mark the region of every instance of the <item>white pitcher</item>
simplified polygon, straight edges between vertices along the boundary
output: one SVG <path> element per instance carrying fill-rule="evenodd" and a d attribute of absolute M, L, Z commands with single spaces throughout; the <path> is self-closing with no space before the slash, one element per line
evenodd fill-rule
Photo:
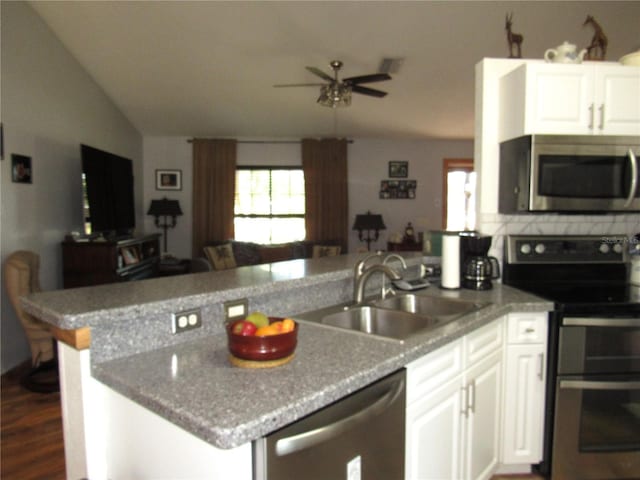
<path fill-rule="evenodd" d="M 544 57 L 547 62 L 558 63 L 570 63 L 577 64 L 582 63 L 584 57 L 588 50 L 584 49 L 579 52 L 578 53 L 576 45 L 565 42 L 563 44 L 545 51 Z"/>

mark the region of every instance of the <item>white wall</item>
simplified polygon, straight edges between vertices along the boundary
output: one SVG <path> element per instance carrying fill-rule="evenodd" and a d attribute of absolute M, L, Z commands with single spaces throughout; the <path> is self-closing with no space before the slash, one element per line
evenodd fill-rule
<path fill-rule="evenodd" d="M 381 232 L 378 242 L 372 243 L 371 248 L 386 248 L 386 240 L 394 232 L 403 233 L 407 222 L 412 222 L 418 232 L 441 228 L 442 204 L 442 158 L 473 158 L 473 141 L 408 141 L 373 139 L 356 139 L 348 146 L 349 206 L 350 227 L 357 213 L 364 213 L 368 210 L 382 214 L 388 230 Z M 144 173 L 145 181 L 144 204 L 147 209 L 152 199 L 167 198 L 179 200 L 184 214 L 178 221 L 177 227 L 169 232 L 169 251 L 178 257 L 191 258 L 191 193 L 192 169 L 191 146 L 184 137 L 144 137 Z M 238 165 L 301 165 L 301 147 L 299 143 L 238 143 Z M 388 179 L 388 161 L 400 160 L 409 162 L 408 178 L 417 180 L 416 199 L 384 200 L 379 199 L 380 180 Z M 182 191 L 157 191 L 153 182 L 156 169 L 178 169 L 182 171 L 183 187 Z M 349 250 L 354 251 L 365 244 L 359 241 L 356 232 L 350 230 L 349 241 Z M 147 232 L 156 231 L 151 217 L 146 217 L 145 228 Z"/>
<path fill-rule="evenodd" d="M 1 112 L 4 131 L 4 159 L 0 163 L 1 207 L 1 254 L 3 262 L 10 253 L 19 249 L 32 249 L 41 255 L 41 283 L 44 290 L 62 288 L 61 242 L 68 231 L 82 230 L 80 142 L 133 159 L 136 178 L 137 224 L 141 225 L 142 185 L 139 180 L 142 176 L 142 138 L 100 88 L 68 52 L 26 2 L 1 2 L 1 53 L 2 57 Z M 23 330 L 2 288 L 1 323 L 1 368 L 3 373 L 31 356 Z M 13 183 L 11 179 L 11 156 L 12 152 L 32 157 L 32 184 Z"/>
<path fill-rule="evenodd" d="M 355 215 L 369 211 L 382 215 L 387 229 L 381 232 L 379 241 L 371 244 L 371 249 L 386 249 L 389 236 L 395 233 L 403 233 L 408 222 L 412 222 L 416 232 L 442 229 L 442 166 L 444 158 L 473 158 L 473 141 L 446 141 L 442 140 L 424 141 L 408 141 L 365 139 L 357 139 L 349 146 L 349 219 L 353 223 Z M 417 183 L 416 199 L 379 199 L 380 181 L 388 178 L 388 161 L 407 161 L 409 166 L 407 179 L 415 179 Z M 357 232 L 350 231 L 349 248 L 351 252 L 367 244 L 358 240 Z"/>

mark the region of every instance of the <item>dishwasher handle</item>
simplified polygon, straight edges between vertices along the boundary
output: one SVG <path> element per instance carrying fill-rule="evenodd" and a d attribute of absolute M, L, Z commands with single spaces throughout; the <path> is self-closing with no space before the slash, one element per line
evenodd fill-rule
<path fill-rule="evenodd" d="M 275 446 L 275 453 L 279 456 L 284 456 L 316 445 L 338 436 L 343 432 L 356 424 L 365 422 L 381 413 L 394 403 L 404 390 L 405 379 L 401 378 L 393 384 L 372 404 L 366 408 L 349 416 L 332 423 L 316 429 L 278 440 Z"/>

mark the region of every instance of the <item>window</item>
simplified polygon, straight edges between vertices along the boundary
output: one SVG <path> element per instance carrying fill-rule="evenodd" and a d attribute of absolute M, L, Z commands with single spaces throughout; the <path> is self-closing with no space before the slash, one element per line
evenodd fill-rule
<path fill-rule="evenodd" d="M 263 244 L 273 244 L 282 243 L 304 239 L 306 235 L 305 226 L 305 191 L 304 176 L 302 168 L 254 167 L 239 167 L 236 172 L 236 180 L 234 214 L 235 239 L 239 241 L 248 241 Z"/>
<path fill-rule="evenodd" d="M 445 159 L 443 166 L 443 227 L 447 230 L 459 231 L 466 230 L 474 230 L 476 223 L 476 174 L 473 170 L 473 159 Z"/>

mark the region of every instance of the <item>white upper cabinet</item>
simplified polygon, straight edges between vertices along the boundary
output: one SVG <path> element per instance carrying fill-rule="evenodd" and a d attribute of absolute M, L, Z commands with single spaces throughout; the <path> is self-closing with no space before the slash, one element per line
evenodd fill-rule
<path fill-rule="evenodd" d="M 616 63 L 589 62 L 575 65 L 527 62 L 504 76 L 500 81 L 500 100 L 499 141 L 530 134 L 609 135 L 640 135 L 640 67 L 623 66 Z"/>

